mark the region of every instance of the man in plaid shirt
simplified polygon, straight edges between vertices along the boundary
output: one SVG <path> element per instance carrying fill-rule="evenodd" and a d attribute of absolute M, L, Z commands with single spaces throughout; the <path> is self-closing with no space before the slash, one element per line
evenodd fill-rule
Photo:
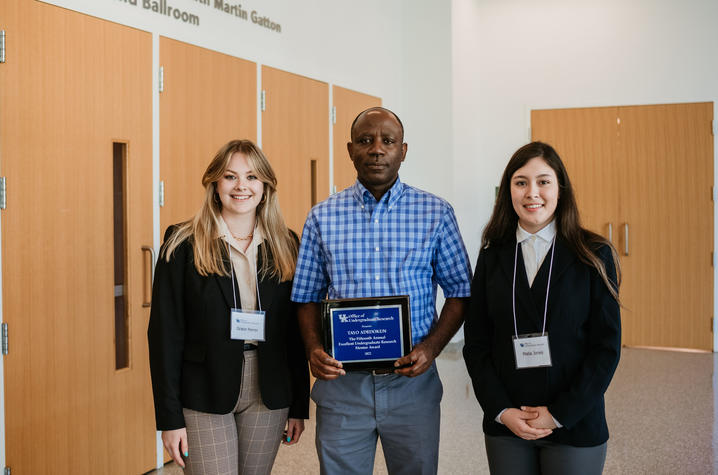
<path fill-rule="evenodd" d="M 316 445 L 323 474 L 372 474 L 377 437 L 381 439 L 389 474 L 436 474 L 438 464 L 440 404 L 443 391 L 434 360 L 463 323 L 466 296 L 470 295 L 471 269 L 451 205 L 440 198 L 402 183 L 397 175 L 408 146 L 403 141 L 403 124 L 393 112 L 379 107 L 361 112 L 353 122 L 348 150 L 357 172 L 357 180 L 354 185 L 320 203 L 310 211 L 304 227 L 291 299 L 299 304 L 299 322 L 312 372 L 317 379 L 311 395 L 317 405 Z M 413 351 L 395 362 L 395 368 L 384 373 L 377 371 L 345 371 L 340 363 L 325 352 L 322 345 L 320 307 L 321 299 L 362 298 L 408 294 L 410 298 Z M 437 284 L 441 286 L 446 299 L 439 319 L 435 307 Z"/>

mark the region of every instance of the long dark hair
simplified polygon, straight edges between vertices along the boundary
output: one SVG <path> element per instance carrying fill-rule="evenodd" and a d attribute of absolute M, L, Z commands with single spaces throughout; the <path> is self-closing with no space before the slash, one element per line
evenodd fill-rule
<path fill-rule="evenodd" d="M 556 172 L 559 188 L 559 197 L 554 215 L 556 223 L 557 234 L 566 241 L 582 262 L 595 268 L 604 281 L 612 296 L 618 301 L 618 289 L 621 278 L 620 266 L 616 250 L 607 239 L 582 227 L 573 189 L 564 164 L 553 147 L 543 142 L 531 142 L 518 149 L 511 158 L 504 171 L 491 218 L 482 235 L 482 249 L 493 245 L 514 241 L 518 220 L 518 216 L 513 207 L 511 196 L 511 179 L 515 172 L 533 158 L 541 158 Z M 602 245 L 609 245 L 616 270 L 617 282 L 612 282 L 608 277 L 604 263 L 594 252 Z"/>

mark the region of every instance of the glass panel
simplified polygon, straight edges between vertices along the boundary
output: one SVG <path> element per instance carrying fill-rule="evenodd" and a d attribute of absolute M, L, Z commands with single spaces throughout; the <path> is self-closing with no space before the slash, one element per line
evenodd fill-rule
<path fill-rule="evenodd" d="M 123 143 L 113 143 L 113 205 L 114 269 L 115 327 L 115 347 L 116 369 L 129 368 L 129 337 L 126 281 L 125 230 L 125 185 L 126 153 L 127 145 Z"/>

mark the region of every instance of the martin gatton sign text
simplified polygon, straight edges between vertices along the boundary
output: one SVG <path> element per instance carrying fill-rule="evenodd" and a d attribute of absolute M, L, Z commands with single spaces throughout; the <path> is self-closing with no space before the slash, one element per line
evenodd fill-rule
<path fill-rule="evenodd" d="M 263 27 L 274 32 L 281 33 L 282 29 L 281 25 L 255 10 L 243 7 L 240 3 L 229 2 L 222 0 L 174 0 L 171 4 L 166 0 L 113 0 L 140 8 L 147 11 L 166 16 L 181 22 L 193 25 L 200 26 L 200 15 L 195 12 L 188 11 L 177 5 L 180 3 L 189 3 L 201 5 L 211 9 L 211 11 L 226 14 L 234 17 L 239 20 L 249 22 L 257 26 Z"/>

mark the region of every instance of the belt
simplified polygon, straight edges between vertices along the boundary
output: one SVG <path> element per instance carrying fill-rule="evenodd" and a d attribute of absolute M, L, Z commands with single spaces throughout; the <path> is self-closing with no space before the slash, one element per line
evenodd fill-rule
<path fill-rule="evenodd" d="M 382 369 L 378 369 L 372 370 L 370 371 L 372 375 L 376 376 L 377 375 L 382 375 L 393 374 L 394 372 L 394 368 L 384 368 Z"/>
<path fill-rule="evenodd" d="M 244 351 L 250 351 L 258 349 L 256 344 L 245 343 L 244 346 Z"/>

